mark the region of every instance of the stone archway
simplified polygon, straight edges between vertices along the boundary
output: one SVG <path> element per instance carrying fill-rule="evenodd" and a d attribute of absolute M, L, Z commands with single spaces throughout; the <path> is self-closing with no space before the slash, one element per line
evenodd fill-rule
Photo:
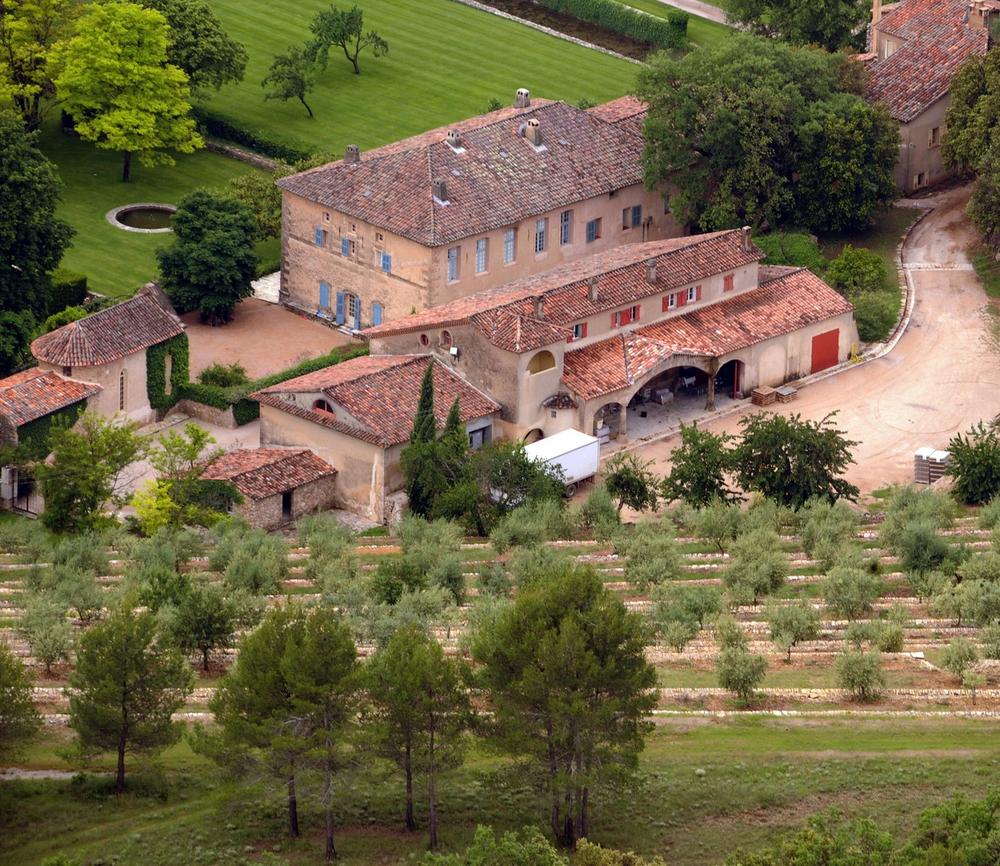
<path fill-rule="evenodd" d="M 524 444 L 530 444 L 538 441 L 544 438 L 544 431 L 538 428 L 533 428 L 525 434 L 522 440 Z"/>

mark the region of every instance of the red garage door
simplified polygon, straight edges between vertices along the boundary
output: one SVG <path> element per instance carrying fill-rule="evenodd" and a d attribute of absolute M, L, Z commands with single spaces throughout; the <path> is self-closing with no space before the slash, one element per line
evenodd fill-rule
<path fill-rule="evenodd" d="M 816 373 L 836 365 L 839 359 L 839 329 L 835 329 L 812 337 L 812 355 L 811 372 Z"/>

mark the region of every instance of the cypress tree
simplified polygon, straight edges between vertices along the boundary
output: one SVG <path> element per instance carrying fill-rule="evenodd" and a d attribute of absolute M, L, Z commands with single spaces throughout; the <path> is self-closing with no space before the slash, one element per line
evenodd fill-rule
<path fill-rule="evenodd" d="M 434 393 L 433 376 L 434 362 L 432 359 L 428 366 L 422 381 L 419 399 L 410 439 L 411 445 L 420 442 L 434 442 L 436 429 L 436 419 L 434 413 Z"/>

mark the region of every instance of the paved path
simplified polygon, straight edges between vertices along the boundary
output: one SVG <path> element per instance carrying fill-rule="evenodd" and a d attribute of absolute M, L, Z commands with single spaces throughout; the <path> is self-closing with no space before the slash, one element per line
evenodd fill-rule
<path fill-rule="evenodd" d="M 915 306 L 909 328 L 892 351 L 880 359 L 841 372 L 802 390 L 795 402 L 771 409 L 818 420 L 836 409 L 838 425 L 860 444 L 853 450 L 857 463 L 848 470 L 847 477 L 865 493 L 889 483 L 903 483 L 912 480 L 913 452 L 922 445 L 945 449 L 951 436 L 1000 413 L 1000 372 L 995 355 L 985 345 L 984 308 L 988 300 L 972 269 L 966 251 L 976 238 L 964 212 L 970 188 L 950 189 L 931 200 L 937 208 L 913 230 L 902 255 L 916 290 Z M 654 462 L 657 473 L 666 472 L 677 437 L 639 447 L 635 453 Z M 706 429 L 736 434 L 741 413 L 706 423 Z M 763 411 L 750 406 L 744 411 Z"/>
<path fill-rule="evenodd" d="M 687 12 L 692 15 L 717 22 L 723 24 L 727 24 L 727 17 L 724 10 L 716 6 L 697 0 L 658 0 L 664 5 L 670 6 Z"/>

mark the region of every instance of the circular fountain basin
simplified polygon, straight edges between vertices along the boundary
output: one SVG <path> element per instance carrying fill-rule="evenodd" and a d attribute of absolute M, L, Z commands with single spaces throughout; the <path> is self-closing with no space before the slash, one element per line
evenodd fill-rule
<path fill-rule="evenodd" d="M 140 233 L 165 233 L 171 231 L 170 222 L 173 215 L 176 211 L 176 207 L 170 204 L 156 203 L 137 203 L 125 205 L 115 208 L 107 213 L 106 217 L 109 223 L 123 230 Z"/>

